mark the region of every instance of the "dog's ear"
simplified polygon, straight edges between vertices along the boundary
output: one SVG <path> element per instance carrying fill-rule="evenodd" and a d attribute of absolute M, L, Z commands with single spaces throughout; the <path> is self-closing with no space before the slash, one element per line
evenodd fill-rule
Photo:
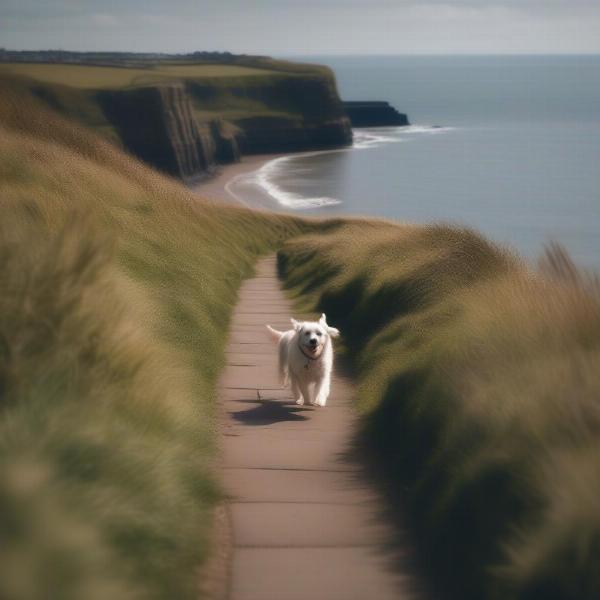
<path fill-rule="evenodd" d="M 334 327 L 331 327 L 327 326 L 327 331 L 330 337 L 336 338 L 337 337 L 341 334 L 340 333 L 338 329 Z"/>
<path fill-rule="evenodd" d="M 323 312 L 319 320 L 319 324 L 325 329 L 330 337 L 338 337 L 340 334 L 339 330 L 336 328 L 328 326 L 326 320 L 326 316 Z"/>
<path fill-rule="evenodd" d="M 295 331 L 298 331 L 301 327 L 301 323 L 297 321 L 293 318 L 289 319 L 291 320 L 292 326 Z"/>

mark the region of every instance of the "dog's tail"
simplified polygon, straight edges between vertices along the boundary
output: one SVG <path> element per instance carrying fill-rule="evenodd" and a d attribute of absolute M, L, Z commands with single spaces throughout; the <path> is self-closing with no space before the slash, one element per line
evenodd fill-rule
<path fill-rule="evenodd" d="M 284 332 L 281 332 L 272 328 L 270 325 L 266 325 L 267 330 L 268 330 L 270 335 L 273 340 L 274 341 L 279 342 L 279 341 L 284 334 Z"/>
<path fill-rule="evenodd" d="M 288 369 L 287 344 L 281 344 L 279 343 L 285 332 L 281 332 L 273 328 L 269 325 L 266 325 L 267 330 L 274 341 L 278 342 L 279 358 L 279 375 L 281 384 L 285 387 L 288 381 Z"/>

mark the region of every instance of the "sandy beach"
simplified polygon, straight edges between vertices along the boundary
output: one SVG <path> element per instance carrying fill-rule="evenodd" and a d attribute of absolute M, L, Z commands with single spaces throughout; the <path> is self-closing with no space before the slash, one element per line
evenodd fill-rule
<path fill-rule="evenodd" d="M 223 202 L 239 204 L 239 201 L 226 189 L 228 183 L 238 176 L 258 170 L 266 163 L 282 155 L 283 154 L 265 154 L 257 155 L 243 156 L 240 162 L 227 165 L 221 165 L 217 173 L 213 176 L 205 180 L 191 186 L 192 191 L 203 198 Z"/>

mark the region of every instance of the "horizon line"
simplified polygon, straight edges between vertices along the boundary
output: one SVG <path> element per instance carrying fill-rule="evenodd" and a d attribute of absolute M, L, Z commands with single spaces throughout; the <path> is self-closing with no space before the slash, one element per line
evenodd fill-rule
<path fill-rule="evenodd" d="M 154 54 L 188 55 L 196 52 L 217 53 L 229 53 L 233 55 L 263 56 L 287 58 L 292 57 L 318 57 L 322 56 L 341 57 L 356 57 L 363 56 L 381 57 L 404 56 L 425 57 L 488 56 L 600 56 L 600 50 L 592 52 L 572 51 L 554 52 L 550 51 L 518 52 L 507 51 L 485 52 L 396 52 L 337 52 L 327 51 L 306 53 L 298 51 L 280 53 L 276 51 L 269 52 L 221 50 L 199 50 L 201 49 L 172 51 L 164 50 L 133 50 L 99 49 L 77 50 L 62 48 L 12 48 L 2 47 L 0 49 L 6 52 L 61 52 L 84 53 L 103 53 Z"/>

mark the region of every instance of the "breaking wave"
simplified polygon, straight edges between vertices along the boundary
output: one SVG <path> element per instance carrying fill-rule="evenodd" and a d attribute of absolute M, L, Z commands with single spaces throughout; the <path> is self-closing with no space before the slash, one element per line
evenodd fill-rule
<path fill-rule="evenodd" d="M 412 141 L 416 134 L 438 134 L 447 132 L 453 129 L 449 127 L 427 126 L 413 125 L 400 127 L 384 127 L 355 129 L 353 145 L 349 147 L 329 150 L 306 152 L 272 159 L 255 171 L 239 175 L 229 181 L 225 187 L 226 191 L 239 202 L 245 205 L 249 205 L 237 190 L 243 186 L 252 186 L 260 188 L 269 199 L 281 207 L 296 210 L 305 210 L 341 204 L 341 200 L 328 196 L 310 196 L 284 189 L 282 183 L 292 175 L 307 175 L 312 169 L 295 165 L 296 160 L 319 155 L 370 149 L 386 144 Z"/>

